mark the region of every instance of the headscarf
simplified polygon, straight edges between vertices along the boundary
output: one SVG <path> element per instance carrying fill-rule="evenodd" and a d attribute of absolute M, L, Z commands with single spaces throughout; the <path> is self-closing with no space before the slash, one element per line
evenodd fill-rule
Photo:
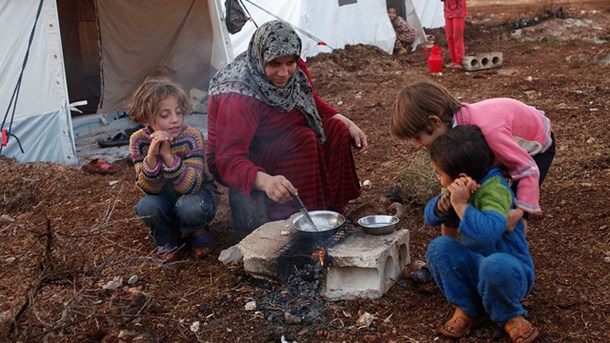
<path fill-rule="evenodd" d="M 299 67 L 284 87 L 280 88 L 273 85 L 265 73 L 265 64 L 276 58 L 284 56 L 294 56 L 299 57 L 301 53 L 301 39 L 289 23 L 279 20 L 275 20 L 262 24 L 252 36 L 247 50 L 239 55 L 230 63 L 217 72 L 210 81 L 209 95 L 236 93 L 256 98 L 284 113 L 290 111 L 295 107 L 304 114 L 308 125 L 316 134 L 321 143 L 325 143 L 326 140 L 320 116 L 317 110 L 310 81 Z"/>

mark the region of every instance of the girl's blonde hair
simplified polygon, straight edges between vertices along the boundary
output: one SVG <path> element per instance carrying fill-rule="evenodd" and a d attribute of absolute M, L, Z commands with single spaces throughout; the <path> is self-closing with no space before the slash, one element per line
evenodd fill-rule
<path fill-rule="evenodd" d="M 439 84 L 430 80 L 418 80 L 410 83 L 398 94 L 393 106 L 393 110 L 390 121 L 390 130 L 391 134 L 399 138 L 406 139 L 414 138 L 418 132 L 425 131 L 430 134 L 434 131 L 435 127 L 428 117 L 431 115 L 436 115 L 445 123 L 450 127 L 453 116 L 460 108 L 461 104 L 455 97 L 450 94 L 448 90 Z"/>
<path fill-rule="evenodd" d="M 170 96 L 174 96 L 178 99 L 178 104 L 184 115 L 188 114 L 191 110 L 187 95 L 180 85 L 165 77 L 147 77 L 135 91 L 132 96 L 129 106 L 129 116 L 136 122 L 142 124 L 152 122 L 158 113 L 160 102 Z"/>

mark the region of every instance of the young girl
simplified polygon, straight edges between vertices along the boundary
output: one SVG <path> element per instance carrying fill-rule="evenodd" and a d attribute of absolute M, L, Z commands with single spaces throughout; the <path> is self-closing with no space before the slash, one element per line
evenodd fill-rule
<path fill-rule="evenodd" d="M 539 330 L 524 317 L 528 314 L 521 303 L 522 298 L 529 294 L 534 285 L 534 264 L 526 241 L 524 224 L 520 220 L 510 232 L 505 230 L 509 209 L 515 205 L 512 192 L 498 168 L 494 166 L 494 157 L 479 128 L 473 125 L 462 125 L 449 130 L 435 141 L 430 148 L 430 157 L 441 186 L 447 189 L 453 213 L 448 213 L 440 202 L 444 195 L 438 195 L 429 201 L 425 209 L 425 220 L 428 225 L 435 226 L 457 217 L 459 224 L 459 235 L 457 240 L 446 236 L 437 237 L 429 244 L 426 256 L 427 264 L 439 288 L 455 309 L 453 317 L 439 327 L 444 336 L 458 338 L 469 334 L 471 330 L 482 323 L 487 315 L 508 333 L 512 342 L 525 343 L 534 341 L 539 335 Z M 474 184 L 481 185 L 473 193 Z"/>
<path fill-rule="evenodd" d="M 150 229 L 154 241 L 158 247 L 157 252 L 165 262 L 174 260 L 182 238 L 191 245 L 193 254 L 198 258 L 209 254 L 213 240 L 206 228 L 214 217 L 218 199 L 215 186 L 211 177 L 207 175 L 204 166 L 204 141 L 202 133 L 197 129 L 184 124 L 184 117 L 190 110 L 186 94 L 180 86 L 165 78 L 147 78 L 133 94 L 129 108 L 131 119 L 145 126 L 130 136 L 130 149 L 136 173 L 136 186 L 146 194 L 135 206 L 136 213 Z"/>

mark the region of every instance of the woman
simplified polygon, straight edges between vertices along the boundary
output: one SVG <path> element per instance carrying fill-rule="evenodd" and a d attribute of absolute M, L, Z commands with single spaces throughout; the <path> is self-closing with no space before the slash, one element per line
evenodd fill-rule
<path fill-rule="evenodd" d="M 351 149 L 352 145 L 362 153 L 368 146 L 365 134 L 350 120 L 339 113 L 316 95 L 304 62 L 300 58 L 301 40 L 289 24 L 282 21 L 271 21 L 260 26 L 254 34 L 247 50 L 222 69 L 212 78 L 209 91 L 208 118 L 209 147 L 207 161 L 210 170 L 219 182 L 251 199 L 258 191 L 263 192 L 268 200 L 266 214 L 269 220 L 285 219 L 298 210 L 292 196 L 298 195 L 309 210 L 327 209 L 341 212 L 349 200 L 357 198 L 361 192 Z M 234 221 L 238 214 L 232 207 Z"/>

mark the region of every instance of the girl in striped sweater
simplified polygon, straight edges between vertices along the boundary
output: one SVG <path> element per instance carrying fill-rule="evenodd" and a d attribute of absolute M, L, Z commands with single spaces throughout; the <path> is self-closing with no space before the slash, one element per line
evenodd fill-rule
<path fill-rule="evenodd" d="M 177 84 L 166 78 L 147 78 L 133 94 L 129 110 L 131 118 L 145 127 L 130 136 L 130 149 L 136 173 L 136 186 L 145 194 L 135 206 L 136 213 L 149 228 L 154 241 L 157 246 L 157 252 L 164 262 L 173 261 L 182 241 L 191 245 L 194 257 L 202 257 L 209 254 L 213 240 L 211 234 L 207 231 L 207 227 L 214 217 L 218 200 L 216 189 L 212 179 L 205 170 L 204 158 L 204 141 L 202 133 L 197 129 L 184 123 L 184 117 L 190 109 L 187 97 L 183 89 Z"/>

